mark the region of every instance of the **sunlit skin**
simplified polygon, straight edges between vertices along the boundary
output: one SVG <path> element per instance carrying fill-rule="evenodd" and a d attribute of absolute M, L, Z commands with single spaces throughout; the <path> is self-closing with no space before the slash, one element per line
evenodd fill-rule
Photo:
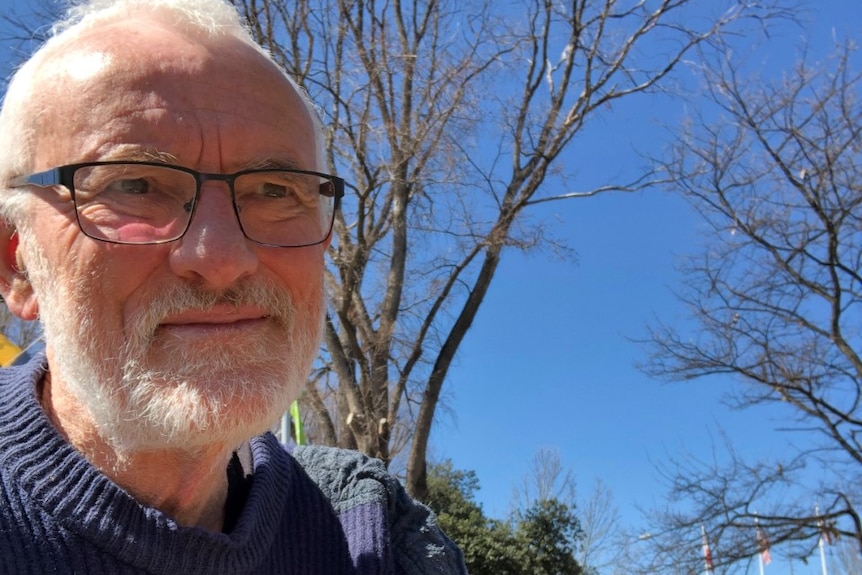
<path fill-rule="evenodd" d="M 97 29 L 67 48 L 54 69 L 64 70 L 63 58 L 92 64 L 38 83 L 44 111 L 38 123 L 34 172 L 74 162 L 123 159 L 141 160 L 154 153 L 175 157 L 177 163 L 203 172 L 228 173 L 274 160 L 306 169 L 316 169 L 313 124 L 299 96 L 275 68 L 250 48 L 230 39 L 202 46 L 155 22 L 136 20 Z M 172 282 L 194 282 L 214 291 L 227 289 L 245 277 L 261 276 L 289 291 L 297 307 L 320 307 L 324 245 L 296 249 L 266 248 L 246 240 L 239 229 L 225 182 L 206 182 L 189 230 L 181 240 L 164 245 L 121 246 L 85 238 L 76 224 L 73 207 L 51 190 L 35 191 L 34 233 L 63 285 L 83 282 L 99 306 L 94 323 L 117 338 L 127 336 L 129 318 L 154 287 Z M 97 466 L 142 503 L 161 509 L 180 523 L 220 530 L 227 487 L 225 469 L 234 445 L 215 443 L 191 452 L 166 450 L 120 455 L 100 437 L 86 406 L 79 402 L 51 361 L 56 353 L 49 340 L 47 348 L 49 367 L 41 397 L 43 407 L 66 438 Z M 185 311 L 165 319 L 157 329 L 153 348 L 156 360 L 177 343 L 193 351 L 218 349 L 230 354 L 233 340 L 276 333 L 265 309 L 249 305 Z M 32 320 L 38 315 L 39 291 L 8 278 L 7 301 L 19 316 Z"/>

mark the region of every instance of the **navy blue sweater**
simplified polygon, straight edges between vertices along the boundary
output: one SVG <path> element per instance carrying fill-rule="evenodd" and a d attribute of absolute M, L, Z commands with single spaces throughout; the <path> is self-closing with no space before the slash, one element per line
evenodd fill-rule
<path fill-rule="evenodd" d="M 156 509 L 144 507 L 95 468 L 57 433 L 38 405 L 35 388 L 45 370 L 43 356 L 24 366 L 0 370 L 0 574 L 162 574 L 166 575 L 267 574 L 466 574 L 461 553 L 437 528 L 432 513 L 409 498 L 399 483 L 387 474 L 381 463 L 352 452 L 320 447 L 298 448 L 290 455 L 271 433 L 250 441 L 254 472 L 246 501 L 229 535 L 180 525 Z"/>

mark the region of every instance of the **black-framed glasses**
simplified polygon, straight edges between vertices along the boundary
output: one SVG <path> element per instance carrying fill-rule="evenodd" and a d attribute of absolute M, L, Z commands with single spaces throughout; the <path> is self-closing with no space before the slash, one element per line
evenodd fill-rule
<path fill-rule="evenodd" d="M 184 167 L 155 162 L 103 161 L 68 165 L 17 178 L 12 183 L 12 187 L 35 186 L 44 187 L 63 186 L 68 192 L 75 207 L 77 221 L 82 233 L 94 239 L 117 244 L 159 244 L 179 240 L 187 231 L 197 204 L 202 184 L 207 181 L 222 181 L 228 184 L 239 226 L 246 238 L 262 245 L 276 247 L 306 247 L 324 242 L 331 232 L 335 213 L 344 194 L 345 182 L 339 177 L 312 171 L 288 169 L 248 169 L 229 174 L 203 173 Z"/>

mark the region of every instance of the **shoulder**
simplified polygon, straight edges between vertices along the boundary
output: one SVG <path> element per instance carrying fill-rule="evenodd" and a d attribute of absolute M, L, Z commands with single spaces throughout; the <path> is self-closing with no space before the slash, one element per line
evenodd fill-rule
<path fill-rule="evenodd" d="M 354 507 L 368 503 L 382 503 L 388 505 L 394 496 L 403 490 L 400 484 L 386 469 L 382 461 L 364 455 L 356 451 L 322 446 L 302 446 L 293 448 L 292 455 L 308 475 L 318 486 L 339 513 Z"/>
<path fill-rule="evenodd" d="M 384 507 L 387 519 L 393 555 L 401 573 L 409 575 L 457 575 L 466 574 L 461 551 L 438 527 L 434 514 L 425 506 L 411 498 L 398 480 L 388 472 L 382 462 L 354 451 L 320 446 L 303 446 L 292 449 L 292 455 L 329 500 L 336 512 L 340 515 L 367 505 L 379 505 Z"/>

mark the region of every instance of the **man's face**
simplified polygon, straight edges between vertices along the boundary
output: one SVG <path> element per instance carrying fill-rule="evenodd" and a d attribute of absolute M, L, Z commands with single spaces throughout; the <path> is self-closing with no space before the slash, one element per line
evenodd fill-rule
<path fill-rule="evenodd" d="M 52 190 L 35 191 L 36 206 L 28 225 L 22 226 L 22 249 L 45 330 L 52 381 L 66 384 L 92 414 L 102 436 L 123 451 L 195 446 L 214 441 L 238 442 L 267 428 L 299 393 L 318 346 L 324 306 L 322 280 L 324 245 L 301 248 L 268 248 L 247 241 L 240 232 L 226 183 L 206 182 L 187 233 L 181 240 L 164 245 L 126 246 L 95 241 L 80 233 L 69 198 Z M 152 22 L 140 20 L 95 30 L 57 58 L 40 95 L 44 106 L 37 131 L 35 171 L 85 161 L 163 159 L 204 172 L 226 173 L 274 162 L 303 169 L 317 169 L 313 125 L 304 104 L 285 79 L 259 55 L 234 40 L 200 46 Z"/>

